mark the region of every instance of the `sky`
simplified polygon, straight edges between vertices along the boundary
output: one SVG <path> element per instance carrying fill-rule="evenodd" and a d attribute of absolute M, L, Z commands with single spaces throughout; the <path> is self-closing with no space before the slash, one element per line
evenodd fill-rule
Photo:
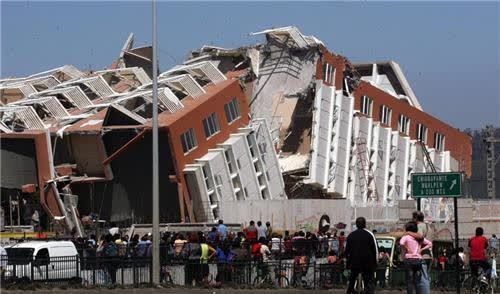
<path fill-rule="evenodd" d="M 400 64 L 425 111 L 458 128 L 481 128 L 488 124 L 500 126 L 500 2 L 370 2 L 204 2 L 159 2 L 157 8 L 160 69 L 164 71 L 185 59 L 189 51 L 207 44 L 225 47 L 237 47 L 263 41 L 263 37 L 249 36 L 249 33 L 272 27 L 295 25 L 306 35 L 313 35 L 322 40 L 331 51 L 345 56 L 354 62 L 393 60 Z M 105 68 L 115 60 L 129 33 L 135 33 L 135 46 L 151 44 L 151 1 L 127 2 L 79 2 L 1 1 L 0 77 L 24 76 L 70 63 L 84 70 Z"/>

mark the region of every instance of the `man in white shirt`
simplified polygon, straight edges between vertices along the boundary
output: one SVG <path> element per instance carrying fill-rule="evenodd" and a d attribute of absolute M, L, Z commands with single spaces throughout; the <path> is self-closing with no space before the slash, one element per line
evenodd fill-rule
<path fill-rule="evenodd" d="M 492 233 L 492 237 L 488 240 L 488 248 L 490 252 L 491 253 L 498 254 L 499 241 L 494 233 L 493 235 Z"/>
<path fill-rule="evenodd" d="M 262 237 L 267 239 L 267 230 L 266 226 L 263 225 L 261 221 L 258 221 L 257 224 L 257 238 L 259 241 Z"/>
<path fill-rule="evenodd" d="M 263 262 L 268 262 L 270 257 L 271 253 L 267 244 L 267 241 L 264 239 L 261 240 L 260 254 L 261 252 Z"/>
<path fill-rule="evenodd" d="M 110 235 L 114 236 L 114 235 L 119 233 L 119 227 L 117 227 L 115 223 L 111 223 L 110 225 L 110 229 L 108 231 Z"/>
<path fill-rule="evenodd" d="M 282 248 L 283 249 L 281 236 L 276 234 L 277 233 L 273 233 L 271 240 L 271 251 L 274 257 L 275 257 L 279 256 L 282 252 Z"/>

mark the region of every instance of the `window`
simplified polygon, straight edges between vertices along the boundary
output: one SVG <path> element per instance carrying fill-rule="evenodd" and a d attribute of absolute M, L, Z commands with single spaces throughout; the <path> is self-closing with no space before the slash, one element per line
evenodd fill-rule
<path fill-rule="evenodd" d="M 371 117 L 372 116 L 373 104 L 373 100 L 367 96 L 362 96 L 361 105 L 361 112 L 366 115 Z"/>
<path fill-rule="evenodd" d="M 220 128 L 216 113 L 212 113 L 212 114 L 203 120 L 204 131 L 207 139 L 208 138 L 210 137 L 221 130 L 220 129 Z"/>
<path fill-rule="evenodd" d="M 428 131 L 427 127 L 419 123 L 418 125 L 417 123 L 417 140 L 422 142 L 425 144 L 427 144 L 427 137 Z"/>
<path fill-rule="evenodd" d="M 251 136 L 247 136 L 247 141 L 249 148 L 252 158 L 255 158 L 256 156 L 256 152 L 254 148 L 253 140 L 249 137 Z"/>
<path fill-rule="evenodd" d="M 335 70 L 335 68 L 331 65 L 325 62 L 323 65 L 323 81 L 329 84 L 334 84 Z"/>
<path fill-rule="evenodd" d="M 35 265 L 38 266 L 48 265 L 50 262 L 50 258 L 49 253 L 47 248 L 43 248 L 39 250 L 35 257 Z"/>
<path fill-rule="evenodd" d="M 195 133 L 193 128 L 190 128 L 189 130 L 181 135 L 181 140 L 184 153 L 188 153 L 189 152 L 197 147 L 197 143 Z"/>
<path fill-rule="evenodd" d="M 208 165 L 203 165 L 202 170 L 202 171 L 204 178 L 207 189 L 210 190 L 212 189 L 212 186 L 210 178 L 210 171 Z"/>
<path fill-rule="evenodd" d="M 409 133 L 410 119 L 403 115 L 400 115 L 399 118 L 399 123 L 398 128 L 399 132 L 405 134 L 405 135 L 409 135 Z"/>
<path fill-rule="evenodd" d="M 233 98 L 229 103 L 225 104 L 224 108 L 228 124 L 240 117 L 240 112 L 238 102 L 236 98 Z"/>
<path fill-rule="evenodd" d="M 438 151 L 444 151 L 445 143 L 445 136 L 442 134 L 436 132 L 435 135 L 434 148 Z"/>
<path fill-rule="evenodd" d="M 228 149 L 229 150 L 225 150 L 225 154 L 226 160 L 229 170 L 231 174 L 235 173 L 236 171 L 235 167 L 233 165 L 233 156 L 232 151 Z"/>
<path fill-rule="evenodd" d="M 392 109 L 382 104 L 380 113 L 381 123 L 386 125 L 391 126 L 392 113 Z"/>

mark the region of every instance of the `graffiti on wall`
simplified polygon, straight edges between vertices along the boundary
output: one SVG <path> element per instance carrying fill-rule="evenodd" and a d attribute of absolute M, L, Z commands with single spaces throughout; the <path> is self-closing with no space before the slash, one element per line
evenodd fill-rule
<path fill-rule="evenodd" d="M 295 229 L 298 231 L 303 230 L 301 231 L 308 232 L 313 232 L 317 230 L 317 224 L 319 220 L 320 216 L 321 215 L 314 215 L 303 219 L 295 220 Z"/>
<path fill-rule="evenodd" d="M 295 220 L 295 230 L 299 231 L 301 230 L 305 232 L 315 232 L 320 231 L 325 232 L 332 228 L 332 224 L 333 222 L 329 215 L 319 213 L 312 216 L 306 218 Z"/>

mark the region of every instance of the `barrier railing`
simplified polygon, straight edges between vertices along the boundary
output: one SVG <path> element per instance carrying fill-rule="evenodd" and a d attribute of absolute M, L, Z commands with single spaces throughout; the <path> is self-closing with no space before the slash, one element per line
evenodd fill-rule
<path fill-rule="evenodd" d="M 169 286 L 208 287 L 302 288 L 320 289 L 341 288 L 346 288 L 349 272 L 342 263 L 329 264 L 325 258 L 313 258 L 296 257 L 292 259 L 271 260 L 267 262 L 247 260 L 222 263 L 213 262 L 201 263 L 199 259 L 189 260 L 163 260 L 161 266 L 161 283 Z M 141 285 L 150 285 L 152 281 L 152 273 L 151 258 L 146 257 L 128 258 L 111 258 L 89 257 L 82 258 L 78 256 L 54 257 L 43 259 L 21 258 L 0 258 L 2 287 L 9 287 L 15 285 L 34 283 L 39 283 L 80 287 L 118 285 L 137 287 Z M 404 269 L 394 267 L 378 268 L 373 277 L 377 287 L 398 288 L 404 288 L 406 284 Z M 433 268 L 429 272 L 432 288 L 451 289 L 455 287 L 456 279 L 455 270 L 443 271 L 438 271 Z M 461 281 L 465 280 L 471 273 L 465 269 L 461 274 Z M 497 281 L 493 281 L 495 289 L 500 289 Z"/>

